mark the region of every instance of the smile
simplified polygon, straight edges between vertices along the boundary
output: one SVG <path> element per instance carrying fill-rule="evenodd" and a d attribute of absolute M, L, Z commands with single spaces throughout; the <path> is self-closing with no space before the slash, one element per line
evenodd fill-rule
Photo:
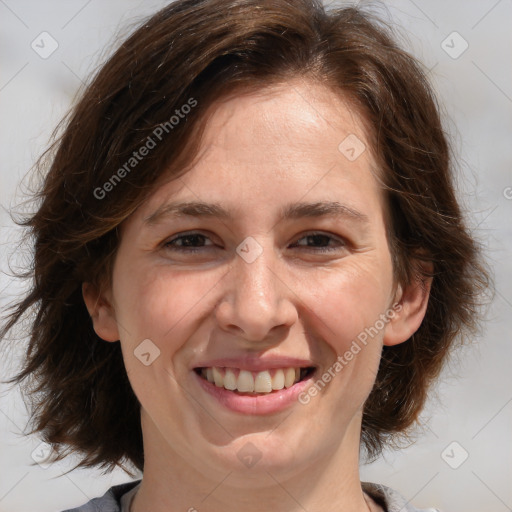
<path fill-rule="evenodd" d="M 293 367 L 275 368 L 257 371 L 221 366 L 206 366 L 202 367 L 196 367 L 192 373 L 196 376 L 196 381 L 200 389 L 216 403 L 233 412 L 245 415 L 263 415 L 274 414 L 293 406 L 301 405 L 298 399 L 299 395 L 309 386 L 316 372 L 316 368 L 311 366 L 305 367 Z"/>
<path fill-rule="evenodd" d="M 314 371 L 314 367 L 298 368 L 291 367 L 276 369 L 271 369 L 257 372 L 253 372 L 236 368 L 212 367 L 195 368 L 196 373 L 209 382 L 215 384 L 215 386 L 239 393 L 262 394 L 266 394 L 281 390 L 284 388 L 289 388 L 308 377 Z"/>

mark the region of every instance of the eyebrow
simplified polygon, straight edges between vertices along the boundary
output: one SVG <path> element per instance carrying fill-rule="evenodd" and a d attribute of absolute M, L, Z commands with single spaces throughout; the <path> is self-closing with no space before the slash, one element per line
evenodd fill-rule
<path fill-rule="evenodd" d="M 367 215 L 353 208 L 335 201 L 323 201 L 319 202 L 309 203 L 304 202 L 298 203 L 292 203 L 287 205 L 281 209 L 281 220 L 325 217 L 329 216 L 339 218 L 343 218 L 365 224 L 369 223 L 369 219 Z M 144 220 L 145 224 L 153 225 L 168 217 L 174 218 L 185 217 L 210 218 L 217 218 L 223 220 L 233 219 L 234 215 L 220 205 L 215 203 L 208 203 L 193 201 L 189 202 L 177 202 L 164 204 Z"/>

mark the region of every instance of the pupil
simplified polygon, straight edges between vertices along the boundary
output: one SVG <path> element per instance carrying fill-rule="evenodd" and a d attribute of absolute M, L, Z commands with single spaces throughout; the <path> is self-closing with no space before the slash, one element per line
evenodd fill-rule
<path fill-rule="evenodd" d="M 325 235 L 317 234 L 319 235 L 309 235 L 308 238 L 310 242 L 312 241 L 313 243 L 318 244 L 325 245 L 326 239 L 330 238 Z M 328 244 L 328 239 L 327 242 Z"/>
<path fill-rule="evenodd" d="M 196 240 L 202 237 L 202 235 L 186 235 L 188 236 L 184 236 L 182 240 L 182 245 L 185 246 L 191 246 L 195 245 L 192 240 Z"/>

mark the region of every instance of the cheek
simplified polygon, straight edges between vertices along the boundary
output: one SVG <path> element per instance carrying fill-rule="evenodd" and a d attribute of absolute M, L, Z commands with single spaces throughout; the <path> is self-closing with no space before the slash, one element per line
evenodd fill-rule
<path fill-rule="evenodd" d="M 194 334 L 212 305 L 209 301 L 209 293 L 223 276 L 217 273 L 172 272 L 164 266 L 149 267 L 136 269 L 136 265 L 120 263 L 115 271 L 117 279 L 114 294 L 116 298 L 116 318 L 120 327 L 122 349 L 126 370 L 135 393 L 142 404 L 160 403 L 159 407 L 168 407 L 169 403 L 162 394 L 155 393 L 156 389 L 167 390 L 167 395 L 180 397 L 180 387 L 177 382 L 177 374 L 173 364 L 173 359 Z M 144 355 L 150 353 L 145 362 Z"/>
<path fill-rule="evenodd" d="M 333 424 L 343 424 L 349 421 L 357 411 L 361 410 L 374 384 L 380 361 L 385 324 L 380 317 L 385 314 L 389 305 L 389 294 L 392 283 L 390 261 L 389 266 L 384 263 L 387 259 L 375 260 L 371 257 L 354 259 L 345 261 L 343 267 L 315 280 L 314 294 L 310 292 L 308 307 L 313 311 L 314 323 L 310 329 L 316 337 L 325 343 L 314 343 L 325 348 L 320 352 L 321 359 L 327 362 L 326 366 L 322 367 L 315 384 L 302 397 L 303 403 L 309 403 L 317 394 L 324 397 L 325 413 Z M 324 421 L 317 428 L 323 429 Z M 340 399 L 344 405 L 340 407 Z"/>
<path fill-rule="evenodd" d="M 222 273 L 217 272 L 207 273 L 181 272 L 171 271 L 166 265 L 149 267 L 139 270 L 130 265 L 119 265 L 117 285 L 114 291 L 116 298 L 116 317 L 126 335 L 122 341 L 136 344 L 148 338 L 155 342 L 161 350 L 170 353 L 174 352 L 186 341 L 188 334 L 187 325 L 196 324 L 206 312 L 209 294 L 222 277 Z"/>
<path fill-rule="evenodd" d="M 360 257 L 356 255 L 346 259 L 339 268 L 327 270 L 321 274 L 316 273 L 314 285 L 306 281 L 304 291 L 309 297 L 308 306 L 318 318 L 318 327 L 322 329 L 323 334 L 337 354 L 343 353 L 360 334 L 375 324 L 381 314 L 385 313 L 388 303 L 392 283 L 391 276 L 391 263 L 387 264 L 385 259 L 377 259 L 370 255 Z"/>

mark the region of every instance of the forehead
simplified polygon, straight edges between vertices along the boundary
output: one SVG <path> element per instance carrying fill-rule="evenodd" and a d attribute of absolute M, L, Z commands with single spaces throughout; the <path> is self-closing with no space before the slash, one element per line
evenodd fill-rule
<path fill-rule="evenodd" d="M 296 79 L 291 81 L 270 86 L 256 92 L 235 94 L 213 103 L 207 111 L 209 118 L 202 141 L 203 151 L 219 150 L 228 145 L 231 152 L 235 143 L 239 151 L 237 157 L 243 157 L 242 150 L 252 158 L 246 163 L 258 163 L 259 159 L 274 157 L 278 154 L 303 152 L 305 156 L 309 153 L 328 150 L 328 155 L 338 158 L 340 154 L 339 145 L 348 135 L 355 135 L 362 142 L 366 137 L 361 118 L 346 98 L 324 85 L 303 79 Z M 256 158 L 253 150 L 257 146 L 264 146 L 266 150 Z"/>
<path fill-rule="evenodd" d="M 342 194 L 345 203 L 364 202 L 369 193 L 379 195 L 374 174 L 374 163 L 360 117 L 345 99 L 322 84 L 301 80 L 296 80 L 255 92 L 233 95 L 216 102 L 209 107 L 199 151 L 190 168 L 177 181 L 165 175 L 144 209 L 145 214 L 177 196 L 188 201 L 206 200 L 215 202 L 230 201 L 233 210 L 261 206 L 262 202 L 255 199 L 264 195 L 268 206 L 275 204 L 278 208 L 284 200 L 288 203 L 304 198 L 311 202 L 319 200 L 338 200 Z"/>

